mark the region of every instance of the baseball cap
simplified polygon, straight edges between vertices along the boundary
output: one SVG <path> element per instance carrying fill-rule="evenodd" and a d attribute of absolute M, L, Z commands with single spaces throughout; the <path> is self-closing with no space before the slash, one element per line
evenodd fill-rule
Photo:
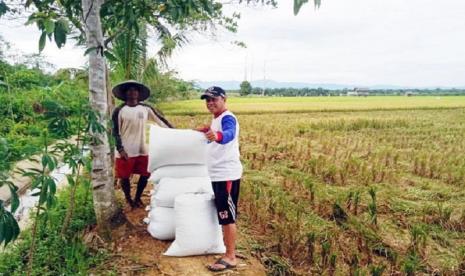
<path fill-rule="evenodd" d="M 212 86 L 205 90 L 201 97 L 200 97 L 202 100 L 208 97 L 221 97 L 225 98 L 226 96 L 226 92 L 220 87 L 216 86 Z"/>

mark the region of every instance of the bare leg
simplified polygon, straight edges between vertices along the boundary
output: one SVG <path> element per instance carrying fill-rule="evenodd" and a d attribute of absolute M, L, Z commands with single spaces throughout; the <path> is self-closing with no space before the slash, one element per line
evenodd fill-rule
<path fill-rule="evenodd" d="M 222 259 L 229 264 L 233 266 L 237 266 L 237 262 L 235 248 L 237 233 L 237 228 L 235 223 L 231 224 L 225 225 L 223 225 L 224 240 L 226 248 L 226 252 Z M 225 266 L 221 264 L 215 263 L 210 266 L 210 268 L 215 269 L 223 269 L 226 267 Z"/>
<path fill-rule="evenodd" d="M 226 249 L 225 257 L 226 257 L 228 262 L 234 265 L 236 264 L 235 247 L 237 232 L 236 224 L 234 223 L 234 224 L 223 225 L 224 236 L 224 238 Z"/>
<path fill-rule="evenodd" d="M 130 182 L 129 178 L 124 178 L 120 180 L 121 182 L 121 186 L 125 196 L 125 198 L 128 204 L 132 207 L 134 207 L 134 203 L 131 198 L 130 191 Z"/>
<path fill-rule="evenodd" d="M 147 184 L 149 176 L 140 176 L 139 181 L 137 187 L 134 203 L 136 207 L 143 207 L 143 202 L 142 204 L 141 197 L 143 192 Z"/>

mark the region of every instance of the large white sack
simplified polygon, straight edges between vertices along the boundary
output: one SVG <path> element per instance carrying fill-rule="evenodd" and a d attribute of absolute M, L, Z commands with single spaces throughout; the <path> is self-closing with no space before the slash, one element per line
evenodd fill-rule
<path fill-rule="evenodd" d="M 179 195 L 187 193 L 205 193 L 213 196 L 213 191 L 210 177 L 187 177 L 185 178 L 162 178 L 159 183 L 160 184 L 155 185 L 155 192 L 151 198 L 151 206 L 174 207 L 175 198 Z"/>
<path fill-rule="evenodd" d="M 164 128 L 152 125 L 150 127 L 149 156 L 149 166 L 148 164 L 149 173 L 160 167 L 170 165 L 197 164 L 206 164 L 207 146 L 207 140 L 203 133 L 188 129 L 178 129 Z"/>
<path fill-rule="evenodd" d="M 151 174 L 150 180 L 157 183 L 163 178 L 169 177 L 173 178 L 196 177 L 201 177 L 208 176 L 208 169 L 206 165 L 192 164 L 187 165 L 180 165 L 164 166 L 157 169 Z"/>
<path fill-rule="evenodd" d="M 174 208 L 156 207 L 151 209 L 148 216 L 149 220 L 149 224 L 147 229 L 151 236 L 157 239 L 162 240 L 173 240 L 175 237 L 175 213 Z"/>
<path fill-rule="evenodd" d="M 184 194 L 177 197 L 175 201 L 175 209 L 176 239 L 164 254 L 168 256 L 186 256 L 210 254 L 220 254 L 225 253 L 225 249 L 221 227 L 218 223 L 213 197 L 207 194 Z"/>

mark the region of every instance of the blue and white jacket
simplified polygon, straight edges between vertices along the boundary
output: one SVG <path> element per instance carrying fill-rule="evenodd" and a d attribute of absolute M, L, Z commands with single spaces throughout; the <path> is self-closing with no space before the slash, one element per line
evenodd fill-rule
<path fill-rule="evenodd" d="M 210 126 L 211 130 L 217 133 L 218 138 L 216 142 L 209 143 L 208 148 L 208 166 L 210 178 L 214 181 L 223 181 L 236 180 L 242 177 L 243 168 L 240 161 L 239 142 L 239 124 L 234 114 L 226 109 L 220 116 L 213 118 Z"/>

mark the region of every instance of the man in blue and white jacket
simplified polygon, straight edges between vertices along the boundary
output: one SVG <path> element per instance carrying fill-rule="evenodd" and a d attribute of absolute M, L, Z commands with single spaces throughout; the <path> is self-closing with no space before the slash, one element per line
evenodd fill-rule
<path fill-rule="evenodd" d="M 239 144 L 239 124 L 235 115 L 226 109 L 226 93 L 221 87 L 214 86 L 207 89 L 200 97 L 206 101 L 206 107 L 213 116 L 211 125 L 197 130 L 203 131 L 209 141 L 208 150 L 208 164 L 209 174 L 212 180 L 212 184 L 215 195 L 215 203 L 219 222 L 222 226 L 223 230 L 226 249 L 225 255 L 216 262 L 208 267 L 211 271 L 220 271 L 233 268 L 237 265 L 237 260 L 235 254 L 235 246 L 237 231 L 236 225 L 237 213 L 237 205 L 239 196 L 240 180 L 242 176 L 243 169 L 240 161 Z"/>

